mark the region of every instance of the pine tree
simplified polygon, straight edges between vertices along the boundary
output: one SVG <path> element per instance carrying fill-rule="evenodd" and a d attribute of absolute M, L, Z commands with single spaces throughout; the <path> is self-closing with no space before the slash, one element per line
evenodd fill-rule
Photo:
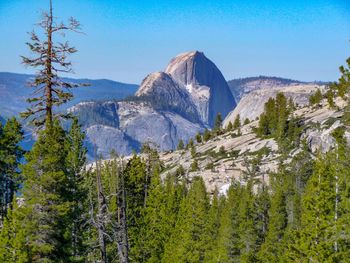
<path fill-rule="evenodd" d="M 71 242 L 67 227 L 70 223 L 70 215 L 71 207 L 69 187 L 69 175 L 66 168 L 66 160 L 67 152 L 65 146 L 66 136 L 64 131 L 56 120 L 52 126 L 47 127 L 44 131 L 41 132 L 37 141 L 30 152 L 26 156 L 27 162 L 22 168 L 23 174 L 25 181 L 23 192 L 24 203 L 21 209 L 22 216 L 21 225 L 24 232 L 23 236 L 16 236 L 14 242 L 19 243 L 26 243 L 22 251 L 28 251 L 29 261 L 45 262 L 64 261 L 69 262 Z M 25 242 L 19 239 L 25 237 Z"/>
<path fill-rule="evenodd" d="M 258 250 L 257 242 L 258 240 L 258 233 L 255 224 L 256 223 L 255 218 L 254 195 L 252 191 L 253 186 L 252 181 L 249 181 L 247 185 L 242 192 L 239 210 L 239 227 L 238 225 L 239 233 L 239 244 L 238 244 L 240 252 L 240 262 L 252 262 L 256 261 L 256 253 Z"/>
<path fill-rule="evenodd" d="M 211 134 L 209 130 L 207 129 L 206 128 L 203 134 L 203 138 L 204 142 L 206 142 L 210 140 L 211 136 Z"/>
<path fill-rule="evenodd" d="M 258 256 L 261 262 L 278 262 L 282 258 L 283 254 L 283 247 L 281 243 L 287 226 L 288 218 L 286 204 L 286 198 L 284 186 L 284 178 L 285 174 L 281 173 L 275 174 L 270 176 L 272 188 L 273 193 L 271 197 L 271 207 L 269 210 L 269 219 L 268 230 L 264 244 L 262 245 Z"/>
<path fill-rule="evenodd" d="M 233 129 L 239 129 L 241 126 L 240 115 L 238 114 L 235 119 L 233 125 Z"/>
<path fill-rule="evenodd" d="M 187 197 L 182 201 L 177 222 L 175 228 L 169 241 L 166 245 L 163 260 L 165 262 L 202 262 L 205 256 L 207 244 L 210 239 L 207 231 L 205 231 L 208 217 L 209 202 L 204 183 L 202 178 L 196 177 L 193 181 Z"/>
<path fill-rule="evenodd" d="M 220 224 L 220 219 L 222 210 L 225 204 L 225 198 L 220 198 L 219 195 L 217 188 L 214 191 L 211 203 L 211 205 L 208 212 L 208 216 L 206 228 L 205 227 L 204 231 L 208 232 L 208 236 L 209 238 L 206 249 L 206 253 L 205 257 L 204 262 L 217 262 L 217 241 L 219 232 Z"/>
<path fill-rule="evenodd" d="M 184 143 L 182 139 L 180 139 L 177 146 L 177 150 L 183 150 L 184 148 Z"/>
<path fill-rule="evenodd" d="M 84 146 L 84 139 L 85 135 L 83 134 L 76 118 L 74 118 L 69 132 L 66 139 L 66 146 L 67 150 L 66 163 L 67 170 L 69 177 L 69 184 L 68 188 L 72 208 L 70 216 L 71 225 L 69 225 L 71 234 L 71 261 L 79 261 L 83 260 L 84 252 L 86 248 L 84 245 L 84 225 L 86 225 L 86 212 L 87 190 L 84 185 L 85 177 L 86 173 L 84 173 L 83 168 L 86 163 L 86 154 L 87 150 Z"/>
<path fill-rule="evenodd" d="M 219 133 L 221 131 L 222 125 L 222 116 L 220 112 L 216 115 L 216 116 L 214 124 L 214 128 L 213 130 L 217 133 Z"/>
<path fill-rule="evenodd" d="M 231 121 L 230 120 L 226 128 L 226 131 L 232 131 L 233 129 L 233 125 Z"/>
<path fill-rule="evenodd" d="M 227 200 L 224 202 L 221 215 L 220 220 L 217 239 L 216 244 L 215 262 L 238 262 L 240 259 L 240 246 L 239 248 L 240 240 L 239 231 L 238 227 L 240 222 L 239 219 L 239 207 L 241 204 L 240 200 L 242 191 L 242 189 L 238 182 L 233 182 L 228 191 L 227 196 Z"/>
<path fill-rule="evenodd" d="M 346 60 L 347 66 L 341 66 L 340 65 L 339 70 L 341 74 L 340 79 L 339 77 L 338 82 L 334 83 L 330 86 L 333 90 L 337 91 L 337 95 L 338 95 L 343 98 L 345 98 L 345 95 L 349 92 L 350 82 L 350 58 L 349 58 Z"/>
<path fill-rule="evenodd" d="M 130 161 L 127 164 L 124 170 L 125 185 L 126 197 L 126 208 L 127 206 L 126 214 L 128 230 L 128 234 L 130 250 L 129 256 L 131 261 L 140 261 L 144 258 L 143 243 L 143 238 L 139 234 L 144 224 L 145 195 L 146 171 L 146 164 L 142 161 L 140 157 L 134 155 Z"/>
<path fill-rule="evenodd" d="M 315 93 L 310 96 L 309 101 L 310 105 L 312 105 L 319 104 L 321 101 L 323 97 L 322 96 L 321 90 L 318 88 Z"/>
<path fill-rule="evenodd" d="M 54 118 L 53 108 L 72 99 L 71 89 L 81 86 L 83 84 L 71 83 L 66 81 L 58 76 L 59 73 L 72 73 L 71 62 L 67 61 L 67 57 L 77 51 L 75 48 L 70 46 L 68 42 L 60 43 L 55 43 L 53 38 L 57 35 L 64 36 L 67 31 L 79 32 L 80 28 L 79 22 L 73 18 L 70 19 L 68 24 L 60 23 L 56 23 L 55 18 L 53 15 L 52 1 L 50 0 L 50 7 L 49 12 L 43 14 L 43 19 L 38 24 L 43 31 L 44 39 L 40 39 L 39 35 L 33 31 L 29 34 L 31 42 L 26 43 L 33 54 L 33 57 L 26 57 L 22 56 L 22 64 L 39 69 L 33 81 L 28 84 L 35 89 L 32 95 L 41 95 L 38 97 L 33 97 L 26 100 L 33 105 L 21 114 L 25 118 L 30 118 L 32 123 L 38 126 L 43 126 L 44 124 L 51 125 Z M 64 117 L 68 115 L 58 115 Z"/>
<path fill-rule="evenodd" d="M 202 141 L 202 135 L 198 132 L 196 135 L 196 139 L 197 143 L 201 143 Z"/>
<path fill-rule="evenodd" d="M 23 217 L 22 208 L 17 204 L 17 200 L 13 200 L 13 203 L 7 214 L 0 232 L 0 262 L 9 263 L 16 262 L 21 263 L 32 262 L 30 257 L 30 253 L 29 249 L 26 245 L 26 232 L 23 227 Z"/>
<path fill-rule="evenodd" d="M 321 262 L 329 261 L 336 256 L 334 252 L 335 227 L 334 220 L 334 206 L 336 195 L 334 190 L 335 188 L 335 177 L 336 171 L 334 165 L 334 158 L 333 154 L 327 154 L 326 157 L 319 157 L 316 163 L 314 172 L 308 182 L 305 191 L 302 201 L 302 205 L 301 226 L 300 230 L 296 232 L 295 243 L 291 245 L 291 253 L 290 258 L 294 260 L 304 261 Z"/>
<path fill-rule="evenodd" d="M 23 156 L 24 151 L 19 144 L 23 138 L 23 134 L 20 123 L 14 118 L 7 121 L 4 127 L 0 126 L 0 225 L 7 213 L 7 209 L 11 204 L 15 193 L 19 188 L 21 181 L 19 170 L 19 164 Z"/>

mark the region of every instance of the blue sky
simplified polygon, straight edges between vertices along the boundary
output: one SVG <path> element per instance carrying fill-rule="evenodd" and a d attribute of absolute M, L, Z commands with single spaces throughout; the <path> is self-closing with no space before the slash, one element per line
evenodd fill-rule
<path fill-rule="evenodd" d="M 336 80 L 338 76 L 338 68 L 350 54 L 350 0 L 309 0 L 299 1 L 243 0 L 219 1 L 189 0 L 185 1 L 109 0 L 53 0 L 55 16 L 64 19 L 74 15 L 82 24 L 85 35 L 69 34 L 67 39 L 80 51 L 72 57 L 76 74 L 72 77 L 105 78 L 131 83 L 140 83 L 148 73 L 164 69 L 171 58 L 181 52 L 193 50 L 203 51 L 220 69 L 227 80 L 234 78 L 261 75 L 279 76 L 301 80 Z M 40 17 L 40 12 L 48 8 L 48 0 L 0 0 L 0 71 L 32 73 L 20 64 L 20 55 L 29 55 L 28 51 L 24 43 L 28 40 L 27 32 L 31 31 Z"/>

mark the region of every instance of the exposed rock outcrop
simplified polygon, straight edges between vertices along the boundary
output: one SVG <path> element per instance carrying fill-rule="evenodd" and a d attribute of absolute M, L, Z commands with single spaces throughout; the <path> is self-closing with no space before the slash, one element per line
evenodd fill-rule
<path fill-rule="evenodd" d="M 219 113 L 224 117 L 236 106 L 234 99 L 227 83 L 222 74 L 215 64 L 211 61 L 201 52 L 194 51 L 181 54 L 171 60 L 165 71 L 168 74 L 179 84 L 179 86 L 187 90 L 190 95 L 192 100 L 196 106 L 201 119 L 203 123 L 213 126 L 216 115 Z"/>
<path fill-rule="evenodd" d="M 264 110 L 264 104 L 271 98 L 275 97 L 278 92 L 282 92 L 288 97 L 292 98 L 294 103 L 295 104 L 302 107 L 309 105 L 309 97 L 319 88 L 324 91 L 325 86 L 321 86 L 314 84 L 298 84 L 281 87 L 277 87 L 266 89 L 259 89 L 252 91 L 243 97 L 240 101 L 235 109 L 231 112 L 228 115 L 224 121 L 224 126 L 228 125 L 231 120 L 232 124 L 239 113 L 241 120 L 245 120 L 247 118 L 250 120 L 254 120 L 261 115 Z"/>

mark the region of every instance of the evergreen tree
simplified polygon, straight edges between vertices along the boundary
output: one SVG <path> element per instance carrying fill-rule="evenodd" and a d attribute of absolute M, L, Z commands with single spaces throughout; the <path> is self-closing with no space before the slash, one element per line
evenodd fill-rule
<path fill-rule="evenodd" d="M 253 187 L 252 181 L 250 180 L 247 185 L 242 192 L 239 210 L 239 224 L 238 228 L 239 234 L 239 242 L 238 246 L 240 251 L 240 262 L 252 262 L 256 261 L 256 254 L 259 248 L 257 243 L 258 241 L 258 234 L 257 229 L 255 225 L 256 222 L 255 217 L 256 216 L 255 212 L 254 201 L 255 197 L 254 196 L 252 187 Z"/>
<path fill-rule="evenodd" d="M 340 65 L 339 70 L 341 74 L 340 79 L 339 77 L 338 82 L 334 83 L 330 86 L 330 88 L 336 91 L 338 96 L 345 98 L 345 95 L 349 92 L 350 82 L 350 58 L 349 58 L 346 60 L 347 66 L 341 66 Z"/>
<path fill-rule="evenodd" d="M 217 133 L 221 131 L 222 125 L 222 116 L 220 112 L 216 115 L 216 116 L 214 124 L 214 128 L 213 130 Z"/>
<path fill-rule="evenodd" d="M 334 224 L 335 208 L 334 206 L 336 198 L 335 187 L 335 177 L 336 171 L 334 165 L 334 158 L 333 154 L 327 154 L 326 157 L 319 157 L 316 163 L 314 172 L 308 182 L 305 191 L 302 201 L 301 227 L 299 231 L 296 231 L 295 243 L 290 245 L 290 258 L 294 260 L 318 262 L 326 262 L 336 258 L 337 256 L 334 250 L 334 241 L 336 237 Z"/>
<path fill-rule="evenodd" d="M 84 177 L 86 173 L 83 172 L 83 168 L 86 163 L 86 154 L 87 150 L 84 146 L 84 139 L 85 135 L 83 134 L 76 118 L 74 118 L 70 129 L 66 139 L 66 149 L 67 154 L 66 159 L 66 166 L 69 182 L 68 188 L 71 205 L 70 224 L 69 226 L 71 234 L 71 261 L 82 261 L 84 256 L 84 251 L 86 248 L 84 245 L 84 225 L 86 225 L 86 221 L 87 190 L 84 185 L 85 179 Z"/>
<path fill-rule="evenodd" d="M 219 194 L 217 189 L 215 189 L 212 200 L 211 205 L 208 212 L 208 218 L 206 227 L 204 230 L 208 232 L 208 236 L 209 238 L 206 249 L 206 253 L 205 257 L 204 262 L 217 262 L 217 241 L 219 232 L 220 224 L 220 219 L 222 210 L 225 204 L 225 198 L 221 198 L 220 199 Z"/>
<path fill-rule="evenodd" d="M 310 105 L 312 105 L 319 104 L 321 101 L 323 97 L 322 96 L 321 90 L 318 88 L 315 93 L 310 96 L 309 101 Z"/>
<path fill-rule="evenodd" d="M 50 7 L 49 12 L 43 13 L 43 19 L 38 24 L 43 31 L 44 39 L 40 39 L 39 35 L 33 31 L 29 34 L 31 42 L 26 43 L 33 54 L 33 57 L 26 57 L 22 56 L 22 63 L 28 66 L 38 69 L 38 72 L 32 82 L 30 82 L 30 86 L 34 88 L 33 94 L 41 96 L 27 99 L 28 102 L 32 104 L 32 108 L 26 109 L 28 110 L 21 115 L 26 118 L 31 118 L 32 123 L 42 127 L 45 123 L 51 125 L 54 118 L 53 107 L 58 106 L 72 99 L 71 89 L 77 87 L 81 86 L 81 84 L 73 83 L 68 82 L 58 76 L 60 72 L 68 73 L 72 72 L 71 62 L 67 61 L 67 57 L 77 51 L 75 48 L 70 46 L 68 42 L 60 43 L 55 43 L 54 39 L 57 34 L 63 36 L 69 31 L 79 32 L 81 24 L 72 17 L 67 25 L 62 22 L 57 24 L 53 15 L 52 1 L 50 0 Z M 60 115 L 66 117 L 66 115 Z"/>
<path fill-rule="evenodd" d="M 24 151 L 19 144 L 23 138 L 23 134 L 20 123 L 14 118 L 7 121 L 3 128 L 0 122 L 0 225 L 7 213 L 7 209 L 11 204 L 15 193 L 19 188 L 19 186 L 22 180 L 21 179 L 19 171 L 19 164 L 23 156 Z"/>
<path fill-rule="evenodd" d="M 282 173 L 278 173 L 270 176 L 271 180 L 272 190 L 273 193 L 271 197 L 271 207 L 269 210 L 269 217 L 268 230 L 264 244 L 262 245 L 258 255 L 261 262 L 278 262 L 282 258 L 283 254 L 283 247 L 281 243 L 287 226 L 288 217 L 287 212 L 286 203 L 286 199 L 284 185 L 284 178 L 282 177 L 286 175 Z"/>
<path fill-rule="evenodd" d="M 28 261 L 43 262 L 68 262 L 71 255 L 70 250 L 71 242 L 67 227 L 70 223 L 70 212 L 72 211 L 70 198 L 69 185 L 69 174 L 66 168 L 66 159 L 67 153 L 65 145 L 66 141 L 66 136 L 64 131 L 56 120 L 52 126 L 48 126 L 45 130 L 41 132 L 37 141 L 30 152 L 26 155 L 27 163 L 22 167 L 25 184 L 23 190 L 24 203 L 20 210 L 22 217 L 21 223 L 23 235 L 15 236 L 14 242 L 25 244 L 23 247 L 23 253 L 28 253 Z M 26 240 L 19 240 L 24 237 Z"/>
<path fill-rule="evenodd" d="M 12 208 L 8 212 L 6 217 L 3 223 L 0 234 L 0 262 L 9 263 L 17 262 L 19 263 L 34 262 L 30 257 L 30 252 L 28 247 L 26 244 L 26 232 L 23 227 L 23 217 L 22 210 L 17 203 L 17 200 L 13 200 Z"/>
<path fill-rule="evenodd" d="M 231 121 L 230 120 L 226 128 L 227 131 L 232 131 L 233 129 L 233 125 Z"/>
<path fill-rule="evenodd" d="M 211 134 L 209 130 L 207 129 L 206 128 L 203 134 L 203 141 L 206 142 L 210 140 L 211 136 Z"/>
<path fill-rule="evenodd" d="M 177 146 L 177 150 L 183 150 L 184 148 L 184 143 L 182 139 L 180 139 Z"/>
<path fill-rule="evenodd" d="M 202 262 L 204 259 L 208 242 L 210 238 L 206 229 L 208 217 L 209 202 L 204 183 L 202 178 L 196 177 L 193 181 L 187 197 L 182 201 L 176 225 L 169 242 L 166 244 L 163 262 Z"/>
<path fill-rule="evenodd" d="M 233 129 L 239 129 L 241 126 L 240 115 L 238 114 L 235 119 L 233 125 Z"/>
<path fill-rule="evenodd" d="M 199 170 L 198 162 L 195 158 L 191 164 L 191 171 L 194 172 Z"/>
<path fill-rule="evenodd" d="M 240 221 L 239 212 L 239 208 L 242 203 L 240 202 L 242 193 L 242 188 L 239 183 L 233 182 L 228 191 L 227 196 L 227 200 L 224 202 L 220 219 L 218 234 L 216 242 L 216 249 L 215 258 L 214 262 L 240 262 L 240 236 L 239 227 Z"/>
<path fill-rule="evenodd" d="M 202 135 L 198 132 L 196 135 L 196 139 L 197 143 L 201 143 L 202 141 Z"/>
<path fill-rule="evenodd" d="M 125 185 L 126 193 L 126 204 L 127 208 L 126 213 L 128 232 L 130 250 L 129 257 L 130 255 L 130 260 L 139 262 L 145 257 L 144 252 L 142 248 L 144 246 L 142 237 L 139 234 L 144 224 L 143 218 L 144 214 L 145 202 L 145 188 L 144 188 L 146 181 L 146 164 L 142 161 L 140 157 L 134 155 L 130 161 L 127 164 L 124 170 Z"/>
<path fill-rule="evenodd" d="M 246 125 L 250 123 L 250 121 L 247 117 L 244 121 L 244 125 Z"/>

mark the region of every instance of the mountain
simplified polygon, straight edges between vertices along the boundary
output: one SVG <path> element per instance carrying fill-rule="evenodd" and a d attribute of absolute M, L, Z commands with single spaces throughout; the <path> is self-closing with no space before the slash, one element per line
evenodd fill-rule
<path fill-rule="evenodd" d="M 211 61 L 201 52 L 195 51 L 181 54 L 172 59 L 164 72 L 168 74 L 179 84 L 179 86 L 188 91 L 192 100 L 196 106 L 198 112 L 202 122 L 213 126 L 216 115 L 220 113 L 225 117 L 236 105 L 234 99 L 227 83 L 222 74 L 215 64 Z"/>
<path fill-rule="evenodd" d="M 277 77 L 263 76 L 256 77 L 252 77 L 235 79 L 228 81 L 228 84 L 237 104 L 243 96 L 253 91 L 263 89 L 267 89 L 281 87 L 285 87 L 293 85 L 304 84 L 308 84 L 325 85 L 329 83 L 325 82 L 306 82 L 295 80 Z"/>
<path fill-rule="evenodd" d="M 0 112 L 2 116 L 7 117 L 17 115 L 24 110 L 28 105 L 26 100 L 34 90 L 28 87 L 27 86 L 27 82 L 35 76 L 32 75 L 0 72 Z M 133 84 L 127 84 L 104 79 L 97 80 L 83 79 L 76 79 L 66 78 L 67 81 L 77 83 L 83 83 L 90 84 L 90 86 L 77 88 L 79 89 L 73 89 L 74 99 L 63 106 L 62 110 L 82 101 L 91 100 L 121 99 L 131 95 L 137 90 L 138 86 Z"/>
<path fill-rule="evenodd" d="M 201 123 L 192 122 L 178 114 L 168 111 L 157 111 L 149 102 L 143 101 L 106 101 L 102 102 L 86 102 L 80 103 L 69 109 L 69 111 L 75 114 L 83 125 L 83 128 L 86 132 L 90 157 L 92 157 L 95 151 L 104 157 L 108 157 L 111 151 L 114 150 L 118 153 L 124 155 L 128 155 L 134 150 L 139 151 L 142 143 L 149 142 L 156 146 L 159 150 L 164 151 L 175 149 L 180 139 L 187 141 L 195 136 L 196 132 L 203 131 L 204 127 Z"/>
<path fill-rule="evenodd" d="M 139 100 L 145 101 L 149 101 L 156 110 L 170 111 L 178 114 L 191 121 L 195 122 L 199 122 L 200 120 L 196 107 L 191 99 L 191 98 L 186 90 L 182 88 L 175 82 L 171 76 L 166 73 L 162 72 L 154 72 L 156 73 L 149 74 L 142 82 L 138 90 L 135 95 Z"/>
<path fill-rule="evenodd" d="M 160 150 L 165 151 L 175 149 L 180 139 L 186 142 L 204 129 L 212 126 L 217 113 L 221 113 L 225 117 L 235 106 L 234 99 L 224 78 L 218 68 L 201 52 L 195 51 L 181 54 L 172 59 L 164 72 L 155 72 L 148 75 L 142 82 L 135 95 L 120 101 L 112 100 L 96 102 L 83 102 L 72 107 L 68 110 L 77 115 L 87 133 L 87 137 L 91 145 L 97 152 L 105 156 L 113 149 L 122 154 L 130 154 L 132 150 L 139 150 L 142 143 L 149 142 L 157 145 Z"/>
<path fill-rule="evenodd" d="M 278 84 L 273 86 L 264 85 L 264 87 L 257 88 L 246 90 L 244 96 L 240 100 L 236 108 L 235 108 L 228 114 L 223 123 L 224 126 L 228 125 L 229 121 L 233 123 L 237 115 L 239 114 L 242 121 L 247 118 L 250 120 L 255 120 L 263 111 L 265 102 L 270 98 L 275 97 L 278 92 L 284 93 L 287 97 L 292 99 L 296 105 L 306 107 L 309 103 L 309 99 L 310 95 L 314 93 L 318 89 L 324 91 L 326 87 L 325 85 L 321 85 L 305 83 L 290 83 L 285 86 L 284 87 L 281 82 L 280 87 Z"/>

